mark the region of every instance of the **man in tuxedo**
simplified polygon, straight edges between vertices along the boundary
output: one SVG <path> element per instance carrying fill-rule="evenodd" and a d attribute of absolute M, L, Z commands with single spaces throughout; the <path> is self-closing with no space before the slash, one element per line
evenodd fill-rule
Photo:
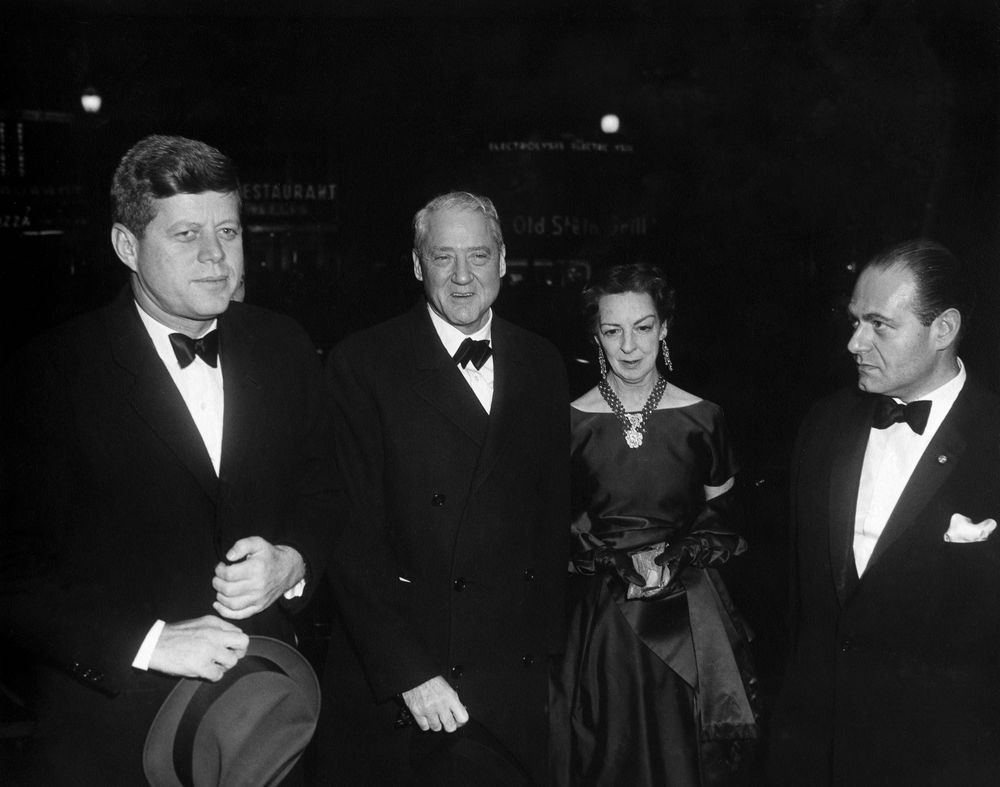
<path fill-rule="evenodd" d="M 815 406 L 800 428 L 792 465 L 793 601 L 793 646 L 790 665 L 774 716 L 769 775 L 772 783 L 795 785 L 994 785 L 1000 781 L 1000 536 L 994 532 L 1000 513 L 1000 401 L 969 377 L 956 351 L 970 311 L 955 258 L 937 243 L 920 240 L 899 245 L 874 258 L 859 275 L 849 306 L 854 331 L 847 347 L 857 362 L 858 390 L 841 392 Z"/>
<path fill-rule="evenodd" d="M 294 641 L 289 609 L 301 603 L 325 565 L 335 507 L 335 472 L 320 364 L 306 334 L 290 319 L 230 300 L 244 275 L 239 185 L 231 160 L 205 143 L 178 137 L 152 136 L 139 141 L 120 161 L 112 182 L 112 246 L 130 272 L 130 284 L 111 305 L 58 327 L 13 358 L 4 375 L 3 545 L 0 611 L 4 635 L 38 657 L 37 726 L 24 779 L 31 784 L 143 784 L 142 750 L 145 734 L 161 702 L 181 676 L 216 681 L 244 655 L 251 633 Z"/>
<path fill-rule="evenodd" d="M 335 347 L 328 362 L 338 455 L 350 498 L 349 517 L 334 551 L 332 577 L 343 626 L 335 628 L 325 682 L 327 713 L 316 736 L 328 768 L 346 783 L 386 784 L 431 783 L 521 784 L 545 779 L 548 656 L 563 648 L 563 582 L 567 566 L 568 450 L 568 397 L 562 360 L 550 343 L 503 320 L 492 311 L 505 270 L 505 248 L 496 209 L 488 198 L 457 191 L 435 198 L 416 214 L 412 269 L 426 296 L 407 313 L 354 335 Z M 462 783 L 455 764 L 469 753 L 481 765 L 472 781 Z M 439 767 L 452 775 L 430 778 Z"/>

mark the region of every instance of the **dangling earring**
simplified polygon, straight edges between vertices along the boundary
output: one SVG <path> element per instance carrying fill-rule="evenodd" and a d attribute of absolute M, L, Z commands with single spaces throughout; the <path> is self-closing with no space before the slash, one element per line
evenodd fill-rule
<path fill-rule="evenodd" d="M 601 380 L 606 379 L 608 372 L 604 353 L 599 341 L 596 346 L 599 368 Z"/>
<path fill-rule="evenodd" d="M 673 367 L 668 347 L 665 336 L 661 341 L 661 350 L 664 363 L 668 371 L 673 372 Z"/>

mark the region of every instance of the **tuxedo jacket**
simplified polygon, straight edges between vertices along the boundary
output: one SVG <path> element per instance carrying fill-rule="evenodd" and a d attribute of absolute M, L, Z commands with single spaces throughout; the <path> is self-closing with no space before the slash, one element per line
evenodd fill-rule
<path fill-rule="evenodd" d="M 853 535 L 858 487 L 876 397 L 848 390 L 816 406 L 802 424 L 794 454 L 792 480 L 793 578 L 793 648 L 791 662 L 775 715 L 769 776 L 774 783 L 821 785 L 983 785 L 1000 783 L 1000 535 L 977 543 L 950 543 L 943 540 L 953 513 L 978 521 L 1000 518 L 1000 401 L 969 380 L 924 452 L 890 516 L 864 574 L 858 579 L 853 554 Z"/>
<path fill-rule="evenodd" d="M 440 341 L 423 300 L 408 313 L 348 338 L 334 349 L 328 362 L 338 456 L 350 499 L 348 521 L 334 549 L 331 576 L 347 637 L 331 647 L 328 665 L 326 710 L 349 717 L 352 729 L 329 732 L 345 745 L 328 749 L 340 774 L 355 761 L 373 783 L 403 783 L 409 731 L 394 728 L 399 706 L 390 699 L 438 674 L 448 678 L 471 713 L 536 775 L 545 771 L 547 656 L 563 648 L 563 586 L 568 556 L 568 397 L 562 359 L 546 341 L 493 315 L 492 341 L 495 376 L 491 411 L 488 415 Z"/>
<path fill-rule="evenodd" d="M 36 341 L 8 364 L 4 382 L 2 633 L 37 656 L 39 666 L 34 768 L 52 767 L 52 773 L 31 772 L 37 783 L 108 784 L 142 783 L 141 746 L 153 715 L 176 679 L 130 667 L 142 641 L 156 619 L 172 622 L 213 614 L 213 569 L 236 539 L 254 535 L 299 549 L 314 580 L 322 572 L 332 535 L 337 484 L 320 363 L 305 333 L 289 319 L 236 302 L 218 320 L 225 409 L 220 471 L 217 477 L 197 427 L 142 323 L 128 289 L 109 307 L 83 316 Z M 292 641 L 289 605 L 281 602 L 237 625 L 249 634 L 264 634 Z"/>

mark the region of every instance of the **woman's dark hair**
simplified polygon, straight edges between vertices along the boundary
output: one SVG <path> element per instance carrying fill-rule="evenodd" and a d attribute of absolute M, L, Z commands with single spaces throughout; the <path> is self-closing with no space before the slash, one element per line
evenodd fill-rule
<path fill-rule="evenodd" d="M 652 298 L 659 320 L 667 323 L 668 327 L 673 321 L 675 305 L 674 289 L 670 286 L 660 269 L 652 265 L 640 263 L 618 265 L 610 267 L 601 272 L 582 293 L 582 306 L 587 328 L 591 333 L 596 333 L 598 327 L 599 311 L 599 301 L 603 296 L 633 292 L 647 294 Z"/>
<path fill-rule="evenodd" d="M 177 136 L 152 135 L 140 140 L 122 158 L 113 177 L 111 192 L 112 222 L 124 224 L 136 237 L 142 237 L 146 227 L 156 214 L 152 200 L 168 198 L 180 194 L 198 194 L 209 191 L 235 194 L 239 202 L 241 197 L 237 171 L 232 161 L 218 150 L 202 142 Z"/>

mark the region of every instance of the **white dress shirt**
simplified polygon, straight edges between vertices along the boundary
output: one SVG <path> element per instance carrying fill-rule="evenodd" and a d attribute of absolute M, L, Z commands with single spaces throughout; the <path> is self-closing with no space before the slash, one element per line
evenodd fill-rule
<path fill-rule="evenodd" d="M 892 424 L 886 429 L 871 428 L 862 468 L 855 517 L 853 546 L 858 576 L 863 575 L 880 536 L 917 463 L 954 403 L 966 381 L 966 372 L 960 358 L 957 376 L 920 399 L 932 402 L 926 427 L 922 435 L 917 435 L 906 422 Z"/>
<path fill-rule="evenodd" d="M 158 354 L 182 396 L 202 438 L 217 476 L 220 468 L 224 407 L 223 362 L 220 354 L 217 366 L 213 368 L 198 356 L 185 368 L 181 368 L 169 338 L 170 334 L 178 332 L 157 321 L 136 304 L 137 309 Z M 217 320 L 213 320 L 208 328 L 198 338 L 217 328 Z"/>
<path fill-rule="evenodd" d="M 465 334 L 442 318 L 428 305 L 428 310 L 435 329 L 446 350 L 451 357 L 455 354 L 464 339 L 483 340 L 491 341 L 492 310 L 489 311 L 486 323 L 481 329 L 470 335 Z M 478 371 L 471 362 L 464 367 L 458 367 L 485 410 L 490 413 L 494 386 L 494 360 L 492 354 Z"/>

